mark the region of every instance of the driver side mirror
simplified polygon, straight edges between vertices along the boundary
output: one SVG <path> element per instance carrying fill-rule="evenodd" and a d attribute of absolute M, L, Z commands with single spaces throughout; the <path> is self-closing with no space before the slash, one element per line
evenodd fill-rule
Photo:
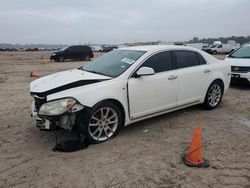
<path fill-rule="evenodd" d="M 154 69 L 153 69 L 149 67 L 141 67 L 136 73 L 135 77 L 139 77 L 144 76 L 154 75 L 155 73 Z"/>

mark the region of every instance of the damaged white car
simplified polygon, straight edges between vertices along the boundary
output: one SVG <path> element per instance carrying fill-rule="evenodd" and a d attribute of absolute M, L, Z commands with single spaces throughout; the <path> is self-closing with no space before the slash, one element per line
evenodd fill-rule
<path fill-rule="evenodd" d="M 229 86 L 230 80 L 230 65 L 216 59 L 210 55 L 199 50 L 188 47 L 180 46 L 140 46 L 115 50 L 100 57 L 80 68 L 57 73 L 35 80 L 30 85 L 30 92 L 34 99 L 32 106 L 32 115 L 36 120 L 36 125 L 41 129 L 52 130 L 58 127 L 69 130 L 75 128 L 86 136 L 89 142 L 93 143 L 97 143 L 105 141 L 116 135 L 121 127 L 148 118 L 194 105 L 203 103 L 207 109 L 215 109 L 220 103 L 223 95 Z"/>

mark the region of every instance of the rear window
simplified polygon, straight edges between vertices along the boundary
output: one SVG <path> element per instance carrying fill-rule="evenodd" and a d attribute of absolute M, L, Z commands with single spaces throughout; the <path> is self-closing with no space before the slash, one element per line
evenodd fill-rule
<path fill-rule="evenodd" d="M 203 65 L 201 64 L 207 64 L 203 57 L 198 53 L 196 53 L 199 61 L 199 64 Z"/>

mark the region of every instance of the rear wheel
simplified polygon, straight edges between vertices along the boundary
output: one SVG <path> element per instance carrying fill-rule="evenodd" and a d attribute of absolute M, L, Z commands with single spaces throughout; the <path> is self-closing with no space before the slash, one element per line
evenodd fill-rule
<path fill-rule="evenodd" d="M 120 128 L 122 124 L 122 115 L 121 111 L 118 106 L 110 102 L 104 102 L 100 104 L 97 104 L 93 109 L 89 109 L 84 111 L 79 119 L 78 126 L 78 130 L 85 135 L 90 143 L 98 143 L 106 141 L 118 134 Z"/>
<path fill-rule="evenodd" d="M 217 107 L 220 103 L 223 95 L 223 89 L 224 91 L 223 84 L 221 81 L 214 81 L 209 87 L 205 98 L 204 105 L 206 109 L 213 109 Z"/>

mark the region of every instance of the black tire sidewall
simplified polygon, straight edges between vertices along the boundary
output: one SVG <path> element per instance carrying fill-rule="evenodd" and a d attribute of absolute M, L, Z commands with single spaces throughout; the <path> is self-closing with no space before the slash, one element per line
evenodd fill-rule
<path fill-rule="evenodd" d="M 107 101 L 108 102 L 103 102 L 96 104 L 93 108 L 89 108 L 84 110 L 80 113 L 78 114 L 77 123 L 77 130 L 80 134 L 84 134 L 86 137 L 89 143 L 96 144 L 107 141 L 111 139 L 117 135 L 123 123 L 123 119 L 121 109 L 115 104 L 111 102 Z M 90 134 L 88 129 L 90 120 L 93 114 L 101 108 L 103 107 L 109 107 L 113 109 L 117 113 L 118 117 L 118 124 L 117 128 L 115 132 L 111 137 L 104 141 L 98 141 L 92 138 Z"/>
<path fill-rule="evenodd" d="M 217 108 L 221 102 L 223 95 L 224 91 L 224 87 L 222 82 L 217 80 L 213 82 L 212 82 L 209 87 L 206 94 L 204 102 L 204 107 L 209 110 L 211 110 Z M 216 84 L 219 85 L 221 90 L 221 96 L 219 101 L 217 105 L 215 106 L 211 106 L 209 103 L 208 99 L 208 95 L 210 88 L 214 85 Z"/>
<path fill-rule="evenodd" d="M 85 57 L 85 61 L 90 61 L 91 57 L 90 59 L 90 55 L 86 55 Z"/>
<path fill-rule="evenodd" d="M 59 56 L 58 58 L 58 62 L 64 62 L 64 57 L 63 56 Z"/>

